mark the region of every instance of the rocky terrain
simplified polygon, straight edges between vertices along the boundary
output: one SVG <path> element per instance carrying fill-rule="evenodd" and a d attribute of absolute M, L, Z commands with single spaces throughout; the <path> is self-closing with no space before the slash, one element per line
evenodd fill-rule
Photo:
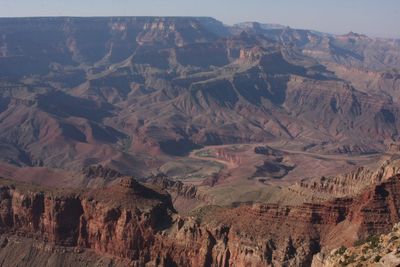
<path fill-rule="evenodd" d="M 0 18 L 0 266 L 271 266 L 335 266 L 346 264 L 357 266 L 396 264 L 397 228 L 388 234 L 400 218 L 400 147 L 398 142 L 400 126 L 400 40 L 375 38 L 351 32 L 342 36 L 254 22 L 228 26 L 210 17 L 114 17 L 80 18 L 59 17 L 55 18 Z"/>
<path fill-rule="evenodd" d="M 322 266 L 338 266 L 342 265 L 349 266 L 385 266 L 392 267 L 399 266 L 400 262 L 399 243 L 399 224 L 396 224 L 390 233 L 382 235 L 369 236 L 368 238 L 356 241 L 352 247 L 348 248 L 343 246 L 332 251 L 329 255 L 325 256 L 321 254 L 316 255 L 311 266 L 315 267 Z"/>
<path fill-rule="evenodd" d="M 131 18 L 0 18 L 0 89 L 0 145 L 2 149 L 1 161 L 20 166 L 42 166 L 72 170 L 78 170 L 92 164 L 105 164 L 126 174 L 141 175 L 161 162 L 150 162 L 148 155 L 181 156 L 196 148 L 207 145 L 263 142 L 273 140 L 298 140 L 306 145 L 321 144 L 330 151 L 378 152 L 386 151 L 383 141 L 396 139 L 398 132 L 398 105 L 396 92 L 398 76 L 394 70 L 399 64 L 396 56 L 400 48 L 399 41 L 375 39 L 355 34 L 336 36 L 289 29 L 265 29 L 256 25 L 227 27 L 212 18 L 166 18 L 135 17 Z M 384 50 L 385 57 L 376 56 Z"/>
<path fill-rule="evenodd" d="M 389 230 L 399 219 L 398 208 L 400 204 L 400 176 L 396 175 L 379 184 L 370 186 L 359 195 L 355 197 L 338 198 L 316 204 L 308 203 L 296 206 L 284 206 L 260 204 L 244 205 L 228 208 L 210 206 L 197 211 L 194 216 L 184 217 L 177 214 L 172 204 L 171 197 L 155 183 L 150 187 L 141 184 L 131 178 L 120 178 L 113 185 L 89 190 L 57 190 L 18 183 L 8 180 L 1 180 L 1 206 L 0 223 L 2 243 L 0 253 L 4 257 L 1 263 L 10 266 L 51 266 L 65 257 L 69 260 L 66 265 L 76 262 L 81 265 L 91 259 L 97 262 L 98 266 L 248 266 L 284 265 L 289 266 L 310 266 L 314 253 L 343 244 L 351 244 L 357 240 Z M 28 254 L 15 253 L 16 248 L 23 253 L 27 250 L 33 252 Z M 184 197 L 191 198 L 194 194 L 184 194 Z M 47 260 L 41 255 L 51 255 Z"/>

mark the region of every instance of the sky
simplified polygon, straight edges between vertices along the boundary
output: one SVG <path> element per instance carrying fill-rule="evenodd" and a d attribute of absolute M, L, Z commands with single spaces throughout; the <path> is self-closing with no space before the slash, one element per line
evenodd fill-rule
<path fill-rule="evenodd" d="M 377 37 L 400 38 L 400 0 L 0 0 L 0 17 L 61 16 L 211 16 L 229 25 L 240 22 L 255 21 L 266 23 L 277 23 L 296 28 L 312 29 L 337 34 L 343 34 L 351 31 Z"/>

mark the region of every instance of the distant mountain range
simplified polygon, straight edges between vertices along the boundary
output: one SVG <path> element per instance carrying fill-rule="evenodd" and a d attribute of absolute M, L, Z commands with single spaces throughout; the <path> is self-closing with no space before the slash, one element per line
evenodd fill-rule
<path fill-rule="evenodd" d="M 327 143 L 339 146 L 351 143 L 362 147 L 366 151 L 382 151 L 384 139 L 397 139 L 399 127 L 399 94 L 400 40 L 376 39 L 353 33 L 337 36 L 306 30 L 298 30 L 273 24 L 244 23 L 229 27 L 212 18 L 172 17 L 166 18 L 142 17 L 70 18 L 0 18 L 0 79 L 0 135 L 1 157 L 3 161 L 21 166 L 46 166 L 68 168 L 80 168 L 90 164 L 114 161 L 129 162 L 137 153 L 182 155 L 194 148 L 204 145 L 257 142 L 275 139 L 301 139 L 305 145 Z"/>

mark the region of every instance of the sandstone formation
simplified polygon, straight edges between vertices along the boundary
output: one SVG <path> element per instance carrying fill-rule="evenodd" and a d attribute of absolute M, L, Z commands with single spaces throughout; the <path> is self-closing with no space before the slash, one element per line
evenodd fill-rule
<path fill-rule="evenodd" d="M 356 195 L 365 190 L 368 186 L 380 183 L 399 173 L 400 167 L 400 162 L 397 158 L 383 160 L 377 168 L 372 168 L 363 166 L 355 169 L 356 170 L 350 172 L 328 177 L 321 177 L 310 179 L 305 179 L 292 186 L 291 189 L 296 190 L 302 190 L 325 196 L 327 198 L 334 196 L 339 196 L 343 197 Z"/>
<path fill-rule="evenodd" d="M 3 233 L 3 250 L 8 247 L 8 239 L 13 240 L 15 235 L 36 240 L 50 246 L 58 246 L 72 248 L 76 251 L 91 251 L 99 255 L 110 255 L 114 260 L 136 266 L 265 266 L 269 264 L 291 266 L 306 266 L 311 264 L 312 256 L 323 249 L 332 248 L 339 244 L 351 244 L 356 240 L 387 231 L 399 220 L 398 208 L 400 204 L 400 176 L 394 176 L 381 184 L 373 186 L 357 197 L 351 198 L 341 198 L 319 204 L 306 204 L 299 206 L 283 206 L 259 204 L 250 206 L 242 205 L 236 208 L 218 208 L 205 210 L 198 219 L 181 217 L 175 211 L 169 195 L 156 188 L 151 189 L 130 178 L 124 178 L 110 187 L 81 191 L 66 191 L 42 190 L 26 184 L 16 184 L 2 180 L 0 226 Z"/>
<path fill-rule="evenodd" d="M 400 40 L 373 38 L 355 33 L 336 35 L 253 22 L 227 26 L 212 18 L 194 17 L 116 17 L 79 18 L 0 18 L 0 266 L 191 266 L 195 267 L 302 266 L 334 264 L 344 260 L 359 260 L 357 248 L 332 250 L 358 242 L 389 231 L 400 219 L 400 167 L 398 138 L 400 131 Z M 389 240 L 398 233 L 380 239 L 382 247 L 368 254 L 368 263 L 396 264 L 396 251 Z"/>

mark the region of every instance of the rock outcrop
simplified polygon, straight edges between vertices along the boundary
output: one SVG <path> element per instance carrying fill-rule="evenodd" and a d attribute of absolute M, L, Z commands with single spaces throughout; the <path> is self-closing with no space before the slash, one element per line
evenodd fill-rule
<path fill-rule="evenodd" d="M 85 167 L 82 171 L 86 178 L 90 179 L 97 178 L 103 178 L 109 180 L 115 179 L 123 176 L 122 174 L 117 171 L 113 169 L 108 168 L 101 165 L 96 165 L 92 166 L 89 166 Z"/>
<path fill-rule="evenodd" d="M 352 267 L 373 266 L 380 266 L 395 267 L 400 265 L 400 225 L 396 224 L 390 233 L 381 235 L 374 235 L 367 238 L 356 241 L 353 246 L 348 248 L 344 246 L 337 248 L 326 254 L 320 253 L 315 256 L 312 263 L 312 267 L 323 267 L 346 266 Z"/>
<path fill-rule="evenodd" d="M 3 238 L 11 238 L 15 235 L 35 239 L 53 246 L 73 248 L 77 251 L 91 251 L 99 255 L 107 255 L 135 266 L 267 266 L 271 264 L 289 266 L 310 266 L 313 255 L 322 250 L 350 244 L 356 240 L 387 231 L 399 220 L 400 194 L 400 176 L 395 176 L 380 184 L 373 186 L 357 197 L 351 198 L 340 198 L 319 204 L 305 204 L 298 206 L 284 206 L 259 204 L 243 205 L 233 208 L 206 208 L 195 217 L 181 217 L 175 212 L 170 196 L 159 189 L 147 187 L 130 178 L 123 178 L 112 186 L 84 191 L 66 191 L 42 190 L 26 184 L 13 185 L 10 181 L 2 181 L 0 200 L 0 226 Z M 7 248 L 7 241 L 3 241 L 3 249 Z"/>
<path fill-rule="evenodd" d="M 51 191 L 39 192 L 34 189 L 22 189 L 9 185 L 2 185 L 1 190 L 1 203 L 0 226 L 3 232 L 16 232 L 21 235 L 28 236 L 34 236 L 55 245 L 80 248 L 89 248 L 98 253 L 108 254 L 135 262 L 142 262 L 149 257 L 150 249 L 154 240 L 154 236 L 157 231 L 170 226 L 173 209 L 169 196 L 155 191 L 144 186 L 131 179 L 122 179 L 120 183 L 105 189 L 97 189 L 86 192 L 55 192 Z"/>
<path fill-rule="evenodd" d="M 333 196 L 340 197 L 357 195 L 370 185 L 378 184 L 399 173 L 400 167 L 400 161 L 397 159 L 391 159 L 389 160 L 385 160 L 379 164 L 379 168 L 360 167 L 350 172 L 334 176 L 324 177 L 309 179 L 305 179 L 290 187 L 293 191 L 305 190 L 328 198 Z"/>
<path fill-rule="evenodd" d="M 178 196 L 190 199 L 196 198 L 197 196 L 197 190 L 196 186 L 192 185 L 186 185 L 182 182 L 178 180 L 173 180 L 169 179 L 166 175 L 162 174 L 156 174 L 158 175 L 151 176 L 146 179 L 146 183 L 150 183 L 158 186 L 164 190 L 166 190 L 171 194 L 175 194 Z"/>

